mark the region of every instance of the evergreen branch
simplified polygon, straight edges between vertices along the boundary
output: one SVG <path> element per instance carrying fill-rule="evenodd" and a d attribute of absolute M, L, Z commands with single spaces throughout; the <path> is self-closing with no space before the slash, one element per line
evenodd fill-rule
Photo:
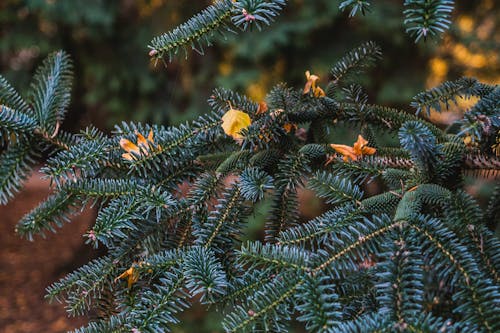
<path fill-rule="evenodd" d="M 274 188 L 273 183 L 273 179 L 265 172 L 257 168 L 246 168 L 240 176 L 240 185 L 242 196 L 247 200 L 255 202 L 263 199 L 265 192 Z"/>
<path fill-rule="evenodd" d="M 399 132 L 399 138 L 402 147 L 409 152 L 416 166 L 422 170 L 425 170 L 432 175 L 436 165 L 437 161 L 442 154 L 442 146 L 437 144 L 436 138 L 429 129 L 419 122 L 412 121 L 404 123 Z"/>
<path fill-rule="evenodd" d="M 361 208 L 364 212 L 368 213 L 377 214 L 381 214 L 385 213 L 388 214 L 392 214 L 396 209 L 401 199 L 401 194 L 396 191 L 391 191 L 383 193 L 364 199 L 361 203 Z"/>
<path fill-rule="evenodd" d="M 391 242 L 386 245 L 385 253 L 381 253 L 384 260 L 378 267 L 378 276 L 379 280 L 376 286 L 377 292 L 377 299 L 381 306 L 380 312 L 398 324 L 398 326 L 403 327 L 411 323 L 416 321 L 423 311 L 423 305 L 424 289 L 423 262 L 420 256 L 421 249 L 412 237 L 407 232 L 403 231 Z"/>
<path fill-rule="evenodd" d="M 58 227 L 62 227 L 63 223 L 70 221 L 70 217 L 74 212 L 74 208 L 78 202 L 78 198 L 74 194 L 62 191 L 48 197 L 48 198 L 37 207 L 23 217 L 18 223 L 16 227 L 16 233 L 31 240 L 36 233 L 45 236 L 44 232 L 47 230 L 55 232 L 54 225 Z"/>
<path fill-rule="evenodd" d="M 249 166 L 258 167 L 261 169 L 266 170 L 272 169 L 272 167 L 276 165 L 279 161 L 280 157 L 280 152 L 276 149 L 270 149 L 257 152 L 249 159 Z"/>
<path fill-rule="evenodd" d="M 288 229 L 288 230 L 280 232 L 279 237 L 278 244 L 283 245 L 298 245 L 310 243 L 313 248 L 316 243 L 318 248 L 320 244 L 325 242 L 336 229 L 354 222 L 358 219 L 362 218 L 358 210 L 357 212 L 352 204 L 344 204 L 343 206 L 330 210 L 308 222 Z"/>
<path fill-rule="evenodd" d="M 215 303 L 218 299 L 220 297 L 225 295 L 228 284 L 225 272 L 223 270 L 221 264 L 211 249 L 197 246 L 190 249 L 185 255 L 183 263 L 186 281 L 186 287 L 194 298 L 195 297 L 200 294 L 200 302 L 203 304 Z"/>
<path fill-rule="evenodd" d="M 296 320 L 306 323 L 306 329 L 311 332 L 332 332 L 342 319 L 341 305 L 338 301 L 338 296 L 335 292 L 335 287 L 330 281 L 330 277 L 317 275 L 313 277 L 306 277 L 304 283 L 299 286 L 295 296 L 297 303 L 296 308 L 301 314 Z"/>
<path fill-rule="evenodd" d="M 261 24 L 269 25 L 273 22 L 275 18 L 286 4 L 286 0 L 240 0 L 236 2 L 235 0 L 232 20 L 235 26 L 239 26 L 242 30 L 246 30 L 250 28 L 254 25 L 261 31 Z"/>
<path fill-rule="evenodd" d="M 127 323 L 129 330 L 143 332 L 156 332 L 163 331 L 168 328 L 168 325 L 177 323 L 180 321 L 174 316 L 178 313 L 189 307 L 188 299 L 189 295 L 183 290 L 184 282 L 182 271 L 177 269 L 169 272 L 165 272 L 159 283 L 154 285 L 154 289 L 145 291 L 140 297 L 135 306 L 130 312 L 128 316 Z"/>
<path fill-rule="evenodd" d="M 297 194 L 295 190 L 286 189 L 282 187 L 277 189 L 274 194 L 272 201 L 271 211 L 269 213 L 265 225 L 265 242 L 274 242 L 278 234 L 287 228 L 287 226 L 293 226 L 298 221 L 298 209 L 297 211 L 298 203 Z"/>
<path fill-rule="evenodd" d="M 0 201 L 7 201 L 17 190 L 41 151 L 54 152 L 43 171 L 57 183 L 54 194 L 22 219 L 16 231 L 29 237 L 61 225 L 80 207 L 99 202 L 96 223 L 85 235 L 95 245 L 101 241 L 109 255 L 89 263 L 47 289 L 49 299 L 65 299 L 70 314 L 97 313 L 100 319 L 76 332 L 163 332 L 179 321 L 177 314 L 190 306 L 189 299 L 231 308 L 222 325 L 228 331 L 285 331 L 291 318 L 304 322 L 308 330 L 324 332 L 411 331 L 500 332 L 499 298 L 500 243 L 493 232 L 500 191 L 496 188 L 484 213 L 477 201 L 463 191 L 467 169 L 497 177 L 500 169 L 498 158 L 500 121 L 498 116 L 500 87 L 465 78 L 445 84 L 416 96 L 413 105 L 420 111 L 443 107 L 461 97 L 477 96 L 481 99 L 458 121 L 444 131 L 413 114 L 368 103 L 368 96 L 359 85 L 343 83 L 378 58 L 381 52 L 374 43 L 365 43 L 342 58 L 332 69 L 332 78 L 325 97 L 280 85 L 274 87 L 264 102 L 258 104 L 230 90 L 215 90 L 209 101 L 213 112 L 189 123 L 168 127 L 130 123 L 119 126 L 112 138 L 92 127 L 77 136 L 59 130 L 69 100 L 71 63 L 63 52 L 50 56 L 37 72 L 31 95 L 32 107 L 28 106 L 8 83 L 0 77 L 0 130 L 5 148 L 0 165 Z M 244 28 L 271 22 L 287 2 L 283 0 L 220 0 L 160 41 L 167 43 L 151 50 L 152 58 L 172 57 L 179 50 L 206 44 L 232 20 Z M 357 128 L 377 154 L 344 161 L 337 155 L 327 159 L 331 126 Z M 334 208 L 303 224 L 299 209 L 298 191 L 305 184 Z M 241 131 L 243 138 L 236 141 L 223 131 L 221 117 L 232 109 L 247 113 L 252 123 Z M 268 194 L 271 207 L 266 211 L 265 240 L 241 242 L 256 235 L 243 235 L 250 214 L 265 205 Z M 447 8 L 429 8 L 446 0 L 405 1 L 406 6 L 427 8 L 410 14 L 430 21 L 447 14 Z M 361 184 L 379 177 L 381 193 L 364 199 Z M 401 147 L 382 147 L 378 131 L 399 137 Z M 344 1 L 341 6 L 353 5 L 353 11 L 362 11 L 367 1 Z M 308 85 L 316 84 L 316 77 L 308 75 Z"/>
<path fill-rule="evenodd" d="M 444 141 L 445 136 L 444 132 L 429 122 L 423 120 L 412 114 L 392 108 L 375 105 L 366 105 L 365 112 L 362 119 L 348 110 L 356 109 L 354 105 L 347 103 L 345 104 L 341 104 L 341 109 L 343 112 L 339 119 L 343 120 L 354 121 L 364 119 L 365 122 L 385 130 L 394 131 L 399 130 L 404 123 L 411 121 L 422 123 L 423 126 L 427 127 L 438 140 Z"/>
<path fill-rule="evenodd" d="M 492 195 L 489 200 L 487 209 L 483 219 L 485 225 L 492 226 L 490 225 L 496 226 L 499 221 L 500 223 L 500 182 L 496 182 Z"/>
<path fill-rule="evenodd" d="M 69 150 L 72 146 L 76 145 L 79 141 L 76 136 L 61 130 L 58 130 L 53 133 L 50 133 L 42 129 L 38 128 L 34 130 L 34 134 L 45 142 L 51 145 L 60 150 Z"/>
<path fill-rule="evenodd" d="M 240 150 L 234 152 L 229 156 L 220 164 L 216 170 L 216 173 L 219 173 L 225 175 L 237 169 L 243 169 L 248 162 L 248 160 L 253 154 L 248 150 Z"/>
<path fill-rule="evenodd" d="M 433 249 L 425 252 L 429 255 L 442 256 L 447 259 L 452 266 L 464 281 L 463 287 L 464 291 L 455 295 L 456 299 L 461 299 L 464 303 L 455 310 L 463 315 L 465 319 L 489 332 L 494 332 L 500 325 L 500 323 L 496 322 L 490 319 L 498 317 L 498 311 L 492 304 L 500 295 L 498 287 L 482 277 L 476 263 L 465 247 L 457 240 L 455 235 L 452 233 L 436 219 L 430 219 L 423 216 L 419 216 L 407 221 L 409 226 L 420 234 Z M 446 264 L 441 261 L 435 269 L 442 274 Z M 438 257 L 434 257 L 432 262 L 437 263 Z"/>
<path fill-rule="evenodd" d="M 470 170 L 493 170 L 497 171 L 500 170 L 500 158 L 496 157 L 477 154 L 467 154 L 465 157 L 465 167 Z"/>
<path fill-rule="evenodd" d="M 103 332 L 114 333 L 125 333 L 130 331 L 125 327 L 126 317 L 125 313 L 124 314 L 116 315 L 110 317 L 106 319 L 102 319 L 97 321 L 90 322 L 87 326 L 81 327 L 70 332 L 72 333 L 99 333 Z"/>
<path fill-rule="evenodd" d="M 147 195 L 143 190 L 142 184 L 136 179 L 105 179 L 98 178 L 94 179 L 80 179 L 75 182 L 69 182 L 64 185 L 64 190 L 75 195 L 98 198 L 101 197 L 115 197 L 139 194 L 141 191 L 143 195 Z"/>
<path fill-rule="evenodd" d="M 363 16 L 365 13 L 370 11 L 370 8 L 371 4 L 369 0 L 345 0 L 340 3 L 339 8 L 339 9 L 343 11 L 348 8 L 351 8 L 349 13 L 349 17 L 353 17 L 354 16 L 359 12 L 361 12 Z"/>
<path fill-rule="evenodd" d="M 388 232 L 402 224 L 399 222 L 394 222 L 386 215 L 382 215 L 381 217 L 373 216 L 371 220 L 365 218 L 362 223 L 357 223 L 349 228 L 342 228 L 346 230 L 339 230 L 343 235 L 341 243 L 338 237 L 332 239 L 331 244 L 326 245 L 333 250 L 332 254 L 324 251 L 320 252 L 318 259 L 319 264 L 311 271 L 316 274 L 336 264 L 341 266 L 340 261 L 348 262 L 351 266 L 355 265 L 353 261 L 348 261 L 357 254 L 356 252 L 381 237 L 385 237 Z M 342 274 L 342 272 L 335 270 L 335 274 Z"/>
<path fill-rule="evenodd" d="M 257 115 L 258 104 L 252 101 L 247 97 L 231 90 L 222 88 L 216 88 L 208 100 L 208 104 L 215 113 L 221 116 L 228 111 L 231 107 L 235 109 L 243 111 L 248 114 L 249 114 L 252 119 L 255 119 Z"/>
<path fill-rule="evenodd" d="M 363 193 L 359 187 L 353 184 L 346 179 L 335 176 L 333 174 L 322 171 L 318 171 L 309 179 L 308 187 L 316 192 L 320 198 L 325 198 L 328 204 L 337 204 L 346 202 L 346 201 L 358 204 L 359 206 Z"/>
<path fill-rule="evenodd" d="M 443 222 L 461 238 L 463 242 L 480 263 L 483 270 L 495 283 L 500 283 L 500 242 L 497 237 L 480 222 L 483 218 L 481 211 L 478 206 L 476 201 L 468 194 L 462 191 L 458 192 L 450 195 L 451 199 L 446 201 L 443 205 L 444 211 L 444 217 Z"/>
<path fill-rule="evenodd" d="M 467 99 L 474 95 L 477 95 L 478 80 L 471 78 L 464 77 L 455 81 L 445 82 L 438 86 L 424 92 L 420 93 L 414 97 L 411 106 L 415 108 L 417 115 L 424 110 L 429 117 L 431 109 L 441 112 L 443 103 L 447 110 L 451 101 L 457 104 L 457 97 L 461 97 Z"/>
<path fill-rule="evenodd" d="M 134 154 L 134 158 L 130 163 L 130 168 L 138 172 L 146 178 L 150 171 L 157 172 L 160 170 L 160 165 L 169 166 L 177 165 L 183 162 L 194 162 L 196 158 L 196 154 L 203 151 L 204 146 L 209 144 L 222 135 L 222 129 L 220 125 L 223 121 L 215 114 L 208 114 L 200 117 L 188 125 L 181 125 L 177 127 L 171 127 L 167 129 L 154 127 L 153 130 L 155 141 L 155 146 L 147 151 L 142 151 L 138 154 Z M 138 128 L 133 124 L 124 124 L 120 127 L 116 127 L 116 135 L 133 137 L 131 136 L 136 136 L 135 132 L 146 133 L 152 128 Z"/>
<path fill-rule="evenodd" d="M 220 187 L 222 183 L 223 177 L 218 177 L 215 173 L 209 172 L 201 175 L 193 185 L 187 195 L 188 201 L 194 206 L 200 206 L 205 204 L 210 198 L 214 196 Z"/>
<path fill-rule="evenodd" d="M 74 181 L 78 178 L 83 178 L 96 176 L 98 170 L 102 168 L 103 164 L 103 161 L 107 155 L 107 150 L 109 146 L 108 142 L 94 141 L 80 141 L 78 145 L 68 147 L 69 149 L 61 151 L 56 155 L 52 157 L 47 161 L 46 166 L 41 169 L 41 171 L 50 177 L 59 187 L 61 184 L 61 180 L 68 181 Z"/>
<path fill-rule="evenodd" d="M 18 93 L 3 76 L 0 75 L 0 105 L 5 106 L 21 114 L 28 116 L 32 116 L 33 114 L 32 110 L 28 105 Z"/>
<path fill-rule="evenodd" d="M 451 23 L 450 16 L 454 6 L 454 0 L 405 0 L 404 5 L 406 8 L 403 12 L 405 16 L 404 24 L 406 27 L 406 32 L 410 34 L 415 38 L 415 42 L 417 42 L 422 38 L 426 39 L 429 36 L 434 36 L 446 31 Z"/>
<path fill-rule="evenodd" d="M 53 136 L 64 117 L 70 101 L 72 78 L 72 64 L 68 55 L 64 51 L 59 51 L 50 55 L 37 70 L 31 85 L 31 91 L 29 99 L 33 102 L 33 110 L 39 125 L 43 132 L 49 133 Z"/>
<path fill-rule="evenodd" d="M 370 66 L 382 56 L 380 47 L 372 41 L 368 41 L 350 51 L 334 65 L 330 72 L 334 84 L 338 84 L 342 80 L 347 80 L 348 77 L 360 73 Z"/>
<path fill-rule="evenodd" d="M 288 226 L 294 225 L 298 218 L 297 207 L 298 205 L 296 193 L 296 187 L 302 185 L 302 176 L 306 173 L 310 171 L 309 163 L 310 159 L 307 154 L 300 152 L 294 155 L 286 155 L 278 164 L 278 173 L 274 181 L 275 191 L 272 203 L 272 207 L 265 225 L 266 241 L 274 242 L 278 234 Z"/>
<path fill-rule="evenodd" d="M 241 203 L 241 191 L 237 184 L 234 184 L 225 191 L 222 198 L 218 200 L 215 210 L 211 211 L 207 221 L 204 225 L 197 228 L 194 233 L 196 237 L 196 244 L 201 245 L 207 248 L 211 247 L 214 243 L 218 245 L 225 242 L 231 242 L 232 240 L 231 236 L 236 236 L 241 232 L 238 227 L 237 223 L 242 213 L 240 205 Z"/>
<path fill-rule="evenodd" d="M 334 159 L 329 165 L 331 172 L 341 177 L 353 179 L 354 183 L 362 183 L 366 180 L 370 181 L 379 176 L 385 177 L 388 169 L 395 169 L 399 172 L 405 172 L 414 167 L 413 161 L 407 157 L 403 158 L 401 157 L 388 155 L 384 156 L 377 153 L 377 155 L 367 156 L 363 156 L 363 158 L 356 161 L 345 162 L 340 158 Z"/>
<path fill-rule="evenodd" d="M 71 315 L 83 314 L 90 309 L 93 299 L 99 298 L 104 289 L 111 283 L 113 277 L 116 272 L 116 266 L 111 257 L 106 256 L 92 261 L 55 283 L 46 289 L 46 297 L 52 301 L 55 300 L 60 301 L 61 296 L 65 297 L 68 301 L 66 308 Z"/>
<path fill-rule="evenodd" d="M 111 239 L 115 240 L 128 237 L 124 231 L 137 230 L 137 228 L 133 222 L 134 219 L 141 219 L 142 217 L 138 211 L 141 204 L 135 198 L 119 197 L 111 201 L 108 206 L 100 210 L 96 219 L 95 225 L 87 235 L 88 239 L 96 244 L 100 242 L 109 247 Z"/>
<path fill-rule="evenodd" d="M 393 323 L 388 319 L 378 313 L 371 313 L 366 315 L 360 316 L 354 320 L 341 322 L 335 328 L 335 332 L 346 333 L 369 332 L 390 332 L 393 328 Z"/>
<path fill-rule="evenodd" d="M 4 138 L 3 134 L 6 133 L 6 137 L 10 135 L 27 135 L 34 131 L 36 127 L 36 121 L 29 116 L 23 113 L 16 110 L 0 104 L 0 128 L 2 132 L 2 139 Z"/>
<path fill-rule="evenodd" d="M 469 135 L 474 139 L 479 141 L 484 137 L 489 137 L 500 129 L 500 118 L 498 115 L 500 108 L 500 85 L 496 85 L 492 90 L 481 98 L 469 111 L 464 114 L 464 117 L 457 122 L 460 126 L 460 131 L 457 136 L 462 136 Z"/>
<path fill-rule="evenodd" d="M 407 182 L 411 176 L 411 172 L 410 171 L 391 168 L 389 168 L 383 171 L 382 177 L 384 181 L 385 184 L 391 189 L 399 189 L 403 186 L 401 185 Z"/>
<path fill-rule="evenodd" d="M 225 295 L 219 299 L 219 303 L 223 306 L 227 304 L 234 306 L 240 301 L 238 300 L 246 299 L 257 289 L 271 280 L 274 279 L 274 275 L 270 275 L 268 271 L 252 270 L 247 270 L 247 273 L 240 277 L 234 278 L 229 284 Z"/>
<path fill-rule="evenodd" d="M 223 322 L 223 326 L 226 332 L 242 332 L 255 331 L 259 329 L 268 331 L 279 332 L 285 331 L 282 319 L 290 317 L 285 303 L 291 298 L 303 282 L 292 276 L 280 275 L 254 292 L 254 297 L 248 298 L 248 304 L 244 307 L 240 305 L 236 306 L 234 310 L 226 316 Z"/>
<path fill-rule="evenodd" d="M 274 244 L 266 244 L 264 245 L 260 242 L 249 242 L 241 246 L 238 258 L 243 266 L 249 265 L 253 270 L 257 267 L 262 267 L 274 269 L 281 271 L 286 269 L 290 269 L 308 272 L 310 271 L 309 264 L 310 252 L 298 247 Z"/>
<path fill-rule="evenodd" d="M 156 37 L 151 41 L 149 47 L 152 51 L 149 53 L 153 58 L 160 59 L 168 56 L 170 62 L 173 58 L 182 49 L 186 50 L 188 47 L 203 54 L 203 44 L 210 45 L 216 32 L 222 32 L 229 29 L 227 24 L 231 17 L 234 5 L 232 0 L 220 0 L 215 2 L 193 17 L 186 22 L 180 25 L 171 31 Z"/>
<path fill-rule="evenodd" d="M 39 149 L 34 141 L 19 138 L 17 142 L 10 144 L 6 150 L 1 153 L 0 158 L 0 204 L 4 205 L 22 188 L 22 183 L 27 177 L 40 156 Z"/>

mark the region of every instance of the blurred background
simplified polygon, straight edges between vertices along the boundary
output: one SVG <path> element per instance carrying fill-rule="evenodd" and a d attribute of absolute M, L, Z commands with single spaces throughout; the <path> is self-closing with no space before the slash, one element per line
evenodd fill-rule
<path fill-rule="evenodd" d="M 155 66 L 149 61 L 147 44 L 153 37 L 178 25 L 206 6 L 211 1 L 135 0 L 0 0 L 0 72 L 21 92 L 27 91 L 34 71 L 48 53 L 62 48 L 71 54 L 76 69 L 72 103 L 63 127 L 74 133 L 90 124 L 109 132 L 115 123 L 129 120 L 170 125 L 179 124 L 209 111 L 206 101 L 214 88 L 220 86 L 244 93 L 257 101 L 263 100 L 267 91 L 282 80 L 300 88 L 305 83 L 304 72 L 308 69 L 321 76 L 324 87 L 330 66 L 349 49 L 367 40 L 375 41 L 383 48 L 384 58 L 361 80 L 372 102 L 412 111 L 408 104 L 413 96 L 444 81 L 466 76 L 474 76 L 487 83 L 500 83 L 500 2 L 495 0 L 457 0 L 451 29 L 441 38 L 417 44 L 403 31 L 401 0 L 380 0 L 373 4 L 371 13 L 351 19 L 337 9 L 340 1 L 324 0 L 292 0 L 273 26 L 265 29 L 236 35 L 229 33 L 201 56 L 193 52 L 164 67 L 160 62 Z M 63 234 L 51 236 L 48 240 L 35 246 L 14 236 L 14 226 L 21 215 L 47 195 L 46 187 L 41 185 L 36 174 L 18 199 L 0 210 L 5 220 L 0 224 L 2 244 L 7 244 L 0 252 L 0 332 L 63 332 L 85 322 L 78 319 L 66 319 L 62 306 L 47 306 L 43 298 L 43 289 L 63 274 L 79 266 L 96 254 L 85 247 L 80 236 L 92 221 L 92 212 L 64 228 Z M 207 316 L 204 309 L 190 314 L 176 332 L 221 332 L 216 313 Z M 433 119 L 444 126 L 462 112 L 474 100 L 462 102 L 441 115 L 432 115 Z M 490 191 L 486 180 L 471 182 L 470 190 L 479 194 Z M 305 198 L 303 206 L 310 209 L 319 206 Z"/>

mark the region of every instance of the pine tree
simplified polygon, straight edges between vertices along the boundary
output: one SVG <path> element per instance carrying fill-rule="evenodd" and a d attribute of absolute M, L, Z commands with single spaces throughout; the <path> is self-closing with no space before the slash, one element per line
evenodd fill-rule
<path fill-rule="evenodd" d="M 500 243 L 489 227 L 498 221 L 499 181 L 486 209 L 464 190 L 465 176 L 479 177 L 485 172 L 498 179 L 500 167 L 498 143 L 500 139 L 499 87 L 463 77 L 417 95 L 411 103 L 414 113 L 369 103 L 365 92 L 354 81 L 381 57 L 381 50 L 374 42 L 367 42 L 348 52 L 331 67 L 329 83 L 322 90 L 319 77 L 307 71 L 304 87 L 296 88 L 281 84 L 270 91 L 265 101 L 255 102 L 235 92 L 216 88 L 208 102 L 212 112 L 176 127 L 128 123 L 119 124 L 110 137 L 92 126 L 75 135 L 59 129 L 70 102 L 72 67 L 69 56 L 60 50 L 47 58 L 35 75 L 28 99 L 22 98 L 4 78 L 0 79 L 0 123 L 2 143 L 0 199 L 4 204 L 20 190 L 23 180 L 44 154 L 51 154 L 42 170 L 52 181 L 56 191 L 18 223 L 17 232 L 26 238 L 56 230 L 87 205 L 97 205 L 100 209 L 93 228 L 86 233 L 87 243 L 107 248 L 107 254 L 76 270 L 47 289 L 48 299 L 65 301 L 69 315 L 82 315 L 96 309 L 101 317 L 74 332 L 164 332 L 180 320 L 176 316 L 196 302 L 215 307 L 225 314 L 223 325 L 227 332 L 258 331 L 286 332 L 292 319 L 303 323 L 307 330 L 315 332 L 495 332 L 500 330 Z M 243 29 L 270 23 L 284 5 L 285 1 L 228 1 L 219 1 L 171 32 L 152 40 L 150 55 L 157 60 L 173 56 L 183 49 L 197 49 L 211 42 L 214 34 L 234 25 Z M 439 112 L 458 99 L 473 97 L 479 101 L 445 131 L 424 118 L 431 110 Z M 326 203 L 328 210 L 308 222 L 299 220 L 297 193 L 306 187 Z M 265 239 L 246 239 L 248 220 L 264 201 L 272 202 L 264 229 Z M 360 134 L 352 145 L 328 142 L 328 132 L 347 127 Z M 364 185 L 369 181 L 383 184 L 380 194 L 366 195 Z M 400 143 L 389 147 L 380 144 L 380 134 L 390 135 Z M 351 2 L 361 11 L 366 9 L 365 1 Z M 188 193 L 180 192 L 180 186 L 188 186 Z M 414 1 L 415 6 L 434 1 Z"/>

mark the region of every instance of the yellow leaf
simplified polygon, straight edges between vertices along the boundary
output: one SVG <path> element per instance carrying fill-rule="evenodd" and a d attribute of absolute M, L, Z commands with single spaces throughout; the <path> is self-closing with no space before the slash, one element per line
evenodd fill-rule
<path fill-rule="evenodd" d="M 251 124 L 251 120 L 248 114 L 239 110 L 233 109 L 231 108 L 222 118 L 223 124 L 222 122 L 222 127 L 225 133 L 235 139 L 240 139 L 244 137 L 240 133 L 242 129 L 246 129 Z"/>

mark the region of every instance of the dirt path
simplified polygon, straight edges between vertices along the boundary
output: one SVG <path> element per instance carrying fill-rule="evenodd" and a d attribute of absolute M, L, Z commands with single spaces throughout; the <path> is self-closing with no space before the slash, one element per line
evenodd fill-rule
<path fill-rule="evenodd" d="M 46 240 L 37 236 L 34 242 L 30 242 L 17 236 L 14 232 L 15 225 L 24 214 L 28 212 L 48 195 L 48 183 L 39 179 L 41 175 L 36 173 L 28 181 L 25 190 L 13 201 L 6 206 L 0 206 L 0 332 L 4 333 L 49 332 L 63 332 L 80 326 L 86 321 L 81 318 L 68 318 L 62 304 L 56 303 L 50 304 L 44 298 L 46 287 L 67 273 L 87 262 L 93 253 L 90 247 L 84 245 L 82 235 L 93 220 L 93 212 L 86 212 L 59 230 L 57 234 L 49 234 Z"/>

